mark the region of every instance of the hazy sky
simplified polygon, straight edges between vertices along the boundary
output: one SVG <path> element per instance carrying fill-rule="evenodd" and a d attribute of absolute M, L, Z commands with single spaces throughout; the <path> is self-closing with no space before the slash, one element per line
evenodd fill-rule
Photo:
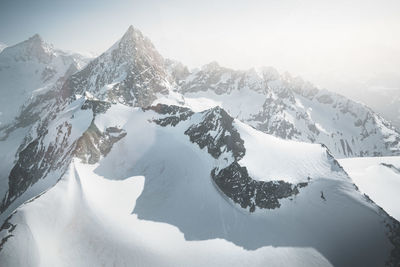
<path fill-rule="evenodd" d="M 99 0 L 95 1 L 15 0 L 0 0 L 0 41 L 10 45 L 21 41 L 36 33 L 40 34 L 45 40 L 60 48 L 75 51 L 101 53 L 121 37 L 131 23 L 150 38 L 163 56 L 177 59 L 193 68 L 215 60 L 224 66 L 245 69 L 255 66 L 273 66 L 282 71 L 286 70 L 296 75 L 300 75 L 323 87 L 342 87 L 347 89 L 367 84 L 373 87 L 400 88 L 400 0 L 338 0 L 334 1 L 322 0 L 213 0 L 191 1 L 185 0 L 109 1 Z"/>

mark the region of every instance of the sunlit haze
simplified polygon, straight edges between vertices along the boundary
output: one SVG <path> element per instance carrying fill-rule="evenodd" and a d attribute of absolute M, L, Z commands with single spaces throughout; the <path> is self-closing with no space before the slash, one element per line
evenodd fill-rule
<path fill-rule="evenodd" d="M 319 1 L 315 0 L 293 1 L 229 1 L 225 0 L 217 1 L 156 1 L 64 1 L 4 1 L 0 2 L 0 41 L 10 45 L 21 41 L 38 32 L 48 42 L 53 43 L 56 47 L 85 53 L 100 54 L 115 42 L 131 24 L 138 28 L 150 38 L 163 56 L 176 59 L 191 67 L 197 67 L 215 60 L 224 66 L 243 69 L 261 66 L 273 66 L 282 71 L 288 71 L 294 75 L 299 75 L 322 87 L 339 91 L 366 86 L 373 88 L 400 88 L 400 82 L 400 1 L 389 1 Z"/>

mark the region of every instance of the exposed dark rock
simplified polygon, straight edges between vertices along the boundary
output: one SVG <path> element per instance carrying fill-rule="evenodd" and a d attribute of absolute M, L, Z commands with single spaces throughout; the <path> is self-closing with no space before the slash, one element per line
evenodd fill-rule
<path fill-rule="evenodd" d="M 75 146 L 76 142 L 70 143 L 69 139 L 71 134 L 72 125 L 65 121 L 65 122 L 57 126 L 55 137 L 51 137 L 50 143 L 44 143 L 48 134 L 47 127 L 50 121 L 54 119 L 56 115 L 59 111 L 53 109 L 41 122 L 37 128 L 37 137 L 33 140 L 26 139 L 20 148 L 17 156 L 17 160 L 8 177 L 9 190 L 2 200 L 0 207 L 0 212 L 5 211 L 12 202 L 40 179 L 44 178 L 52 171 L 58 170 L 61 174 L 65 172 L 75 152 Z M 125 135 L 125 133 L 120 133 L 116 134 L 112 129 L 107 129 L 102 141 L 104 141 L 100 147 L 101 153 L 105 154 L 109 152 L 108 146 L 112 143 L 117 141 Z M 95 115 L 108 109 L 110 104 L 100 101 L 87 100 L 82 107 L 82 109 L 91 109 Z M 43 95 L 45 101 L 52 97 L 52 93 L 49 95 Z M 85 138 L 92 132 L 88 129 L 89 133 L 84 134 Z M 31 104 L 38 102 L 41 98 Z M 22 123 L 24 119 L 18 120 Z M 29 111 L 29 105 L 26 110 Z M 22 114 L 30 114 L 28 112 Z"/>
<path fill-rule="evenodd" d="M 12 217 L 15 213 L 15 212 L 8 217 L 0 228 L 0 232 L 7 231 L 7 233 L 0 241 L 0 251 L 2 250 L 4 245 L 7 241 L 7 240 L 13 236 L 12 233 L 15 230 L 16 226 L 15 224 L 10 223 L 10 221 Z"/>
<path fill-rule="evenodd" d="M 257 207 L 261 209 L 272 209 L 279 208 L 280 206 L 279 200 L 299 194 L 299 188 L 306 186 L 308 183 L 302 183 L 295 185 L 281 180 L 277 181 L 270 181 L 266 182 L 253 180 L 248 174 L 246 167 L 241 167 L 237 162 L 233 162 L 231 165 L 217 172 L 217 168 L 212 170 L 211 175 L 215 183 L 222 192 L 236 203 L 238 203 L 242 208 L 249 209 L 250 212 L 254 212 Z"/>
<path fill-rule="evenodd" d="M 65 163 L 71 156 L 73 147 L 70 146 L 68 139 L 71 133 L 71 125 L 65 122 L 57 127 L 57 135 L 51 144 L 44 144 L 44 139 L 45 135 L 34 140 L 24 149 L 19 154 L 18 161 L 12 169 L 9 176 L 9 190 L 2 202 L 0 210 L 2 212 L 19 196 L 25 192 L 27 188 L 36 183 L 40 179 L 45 177 L 51 170 L 62 169 L 66 168 Z"/>
<path fill-rule="evenodd" d="M 283 114 L 284 110 L 293 108 L 289 105 L 289 106 L 280 98 L 276 99 L 271 95 L 267 95 L 266 99 L 260 112 L 252 117 L 251 120 L 257 122 L 257 129 L 266 133 L 277 136 L 284 139 L 294 139 L 302 134 L 297 130 L 293 124 L 276 115 Z M 302 117 L 302 114 L 297 114 L 297 116 Z"/>
<path fill-rule="evenodd" d="M 380 165 L 384 166 L 390 169 L 399 174 L 400 174 L 400 168 L 397 167 L 392 164 L 385 163 L 381 162 L 383 163 L 380 163 Z"/>
<path fill-rule="evenodd" d="M 184 121 L 191 117 L 194 113 L 193 111 L 192 111 L 188 108 L 178 106 L 161 104 L 156 104 L 158 105 L 147 107 L 148 108 L 143 108 L 144 111 L 148 110 L 152 110 L 160 114 L 167 115 L 166 117 L 158 119 L 152 120 L 159 125 L 164 127 L 169 125 L 174 126 L 176 126 L 179 122 Z"/>
<path fill-rule="evenodd" d="M 246 167 L 242 167 L 238 162 L 245 154 L 244 142 L 241 138 L 240 135 L 233 125 L 233 118 L 228 115 L 223 109 L 216 107 L 205 112 L 200 123 L 191 126 L 184 133 L 190 137 L 191 142 L 198 144 L 200 148 L 207 147 L 207 152 L 216 159 L 220 157 L 223 152 L 231 152 L 235 161 L 227 167 L 222 169 L 214 168 L 210 174 L 217 187 L 228 197 L 243 208 L 248 209 L 253 213 L 257 207 L 261 209 L 274 209 L 280 207 L 279 200 L 285 198 L 295 195 L 299 193 L 298 189 L 307 185 L 309 183 L 300 183 L 296 185 L 282 181 L 272 181 L 266 182 L 253 180 L 248 174 Z"/>
<path fill-rule="evenodd" d="M 343 168 L 339 163 L 333 156 L 327 147 L 323 144 L 320 145 L 325 149 L 327 154 L 327 158 L 331 166 L 331 170 L 337 172 L 341 172 L 345 174 L 347 178 L 348 177 L 349 177 L 345 170 Z"/>
<path fill-rule="evenodd" d="M 393 248 L 390 254 L 390 259 L 386 262 L 386 266 L 391 266 L 396 267 L 400 266 L 400 223 L 388 215 L 387 215 L 389 218 L 386 223 L 387 230 L 387 234 L 393 246 Z M 383 209 L 382 212 L 384 212 Z"/>
<path fill-rule="evenodd" d="M 231 152 L 235 160 L 239 160 L 244 156 L 245 152 L 244 141 L 241 139 L 239 134 L 232 124 L 233 120 L 223 109 L 218 107 L 203 112 L 203 118 L 200 123 L 193 125 L 184 132 L 190 137 L 190 141 L 197 144 L 202 148 L 207 147 L 208 152 L 215 158 L 218 158 L 224 151 Z"/>
<path fill-rule="evenodd" d="M 82 160 L 82 162 L 92 164 L 97 163 L 100 159 L 101 156 L 106 156 L 111 150 L 113 144 L 117 142 L 121 139 L 126 136 L 126 132 L 122 129 L 117 128 L 113 127 L 106 128 L 105 132 L 101 132 L 96 126 L 93 121 L 89 128 L 85 132 L 78 140 L 74 153 L 74 155 Z"/>
<path fill-rule="evenodd" d="M 326 199 L 324 195 L 323 191 L 321 191 L 321 200 L 322 198 L 325 202 L 326 200 Z"/>
<path fill-rule="evenodd" d="M 104 113 L 111 107 L 111 103 L 105 101 L 95 100 L 86 100 L 84 104 L 81 107 L 82 111 L 83 110 L 91 109 L 95 115 L 102 113 Z"/>

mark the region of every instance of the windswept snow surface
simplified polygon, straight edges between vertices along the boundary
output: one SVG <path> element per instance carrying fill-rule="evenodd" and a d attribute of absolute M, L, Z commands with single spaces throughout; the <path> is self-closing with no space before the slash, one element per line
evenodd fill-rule
<path fill-rule="evenodd" d="M 318 144 L 312 144 L 281 139 L 261 132 L 237 120 L 236 119 L 235 125 L 239 132 L 246 148 L 246 153 L 243 159 L 239 163 L 247 167 L 250 176 L 254 179 L 263 181 L 282 180 L 292 183 L 306 182 L 310 179 L 316 179 L 325 177 L 343 179 L 343 176 L 337 175 L 331 170 L 331 166 L 327 160 L 327 150 Z"/>
<path fill-rule="evenodd" d="M 233 91 L 229 94 L 225 94 L 219 95 L 212 90 L 208 90 L 204 92 L 192 93 L 185 93 L 185 105 L 197 111 L 200 111 L 211 108 L 215 106 L 219 106 L 224 108 L 232 117 L 241 119 L 243 120 L 248 118 L 252 115 L 260 111 L 265 101 L 265 96 L 263 94 L 247 88 L 242 88 Z"/>
<path fill-rule="evenodd" d="M 352 158 L 340 160 L 340 163 L 362 192 L 368 195 L 373 201 L 384 209 L 389 215 L 393 216 L 396 220 L 400 221 L 400 157 L 370 157 L 368 158 Z"/>
<path fill-rule="evenodd" d="M 92 171 L 97 167 L 84 165 L 75 162 L 61 181 L 52 189 L 32 202 L 22 206 L 13 216 L 10 222 L 23 221 L 27 224 L 17 226 L 9 246 L 6 246 L 0 255 L 0 261 L 7 266 L 86 266 L 212 266 L 263 266 L 267 264 L 273 266 L 332 266 L 317 250 L 309 247 L 274 247 L 270 246 L 251 251 L 239 247 L 223 239 L 200 241 L 187 241 L 177 228 L 169 224 L 140 220 L 136 214 L 132 214 L 132 208 L 143 189 L 145 181 L 144 176 L 135 176 L 117 181 L 109 180 L 97 175 Z"/>
<path fill-rule="evenodd" d="M 101 131 L 112 126 L 122 128 L 128 134 L 114 145 L 109 153 L 94 165 L 80 163 L 77 158 L 71 163 L 69 170 L 55 186 L 38 198 L 20 207 L 8 221 L 9 225 L 15 225 L 11 233 L 7 230 L 0 232 L 2 239 L 9 235 L 0 253 L 0 261 L 7 266 L 265 266 L 382 266 L 389 257 L 392 246 L 386 234 L 384 219 L 377 206 L 369 202 L 356 190 L 351 181 L 344 173 L 336 170 L 328 171 L 328 158 L 319 145 L 299 144 L 298 152 L 305 158 L 304 167 L 313 159 L 319 168 L 312 170 L 310 183 L 292 198 L 280 200 L 281 207 L 274 209 L 257 209 L 253 214 L 235 204 L 217 189 L 210 176 L 211 169 L 222 161 L 213 157 L 204 149 L 200 149 L 182 131 L 202 118 L 202 114 L 198 113 L 174 126 L 159 126 L 152 120 L 163 116 L 151 110 L 146 111 L 121 105 L 113 105 L 106 113 L 96 115 L 94 122 Z M 286 153 L 288 159 L 292 158 L 294 143 L 287 142 L 277 151 L 278 139 L 257 133 L 236 121 L 235 125 L 249 148 L 249 159 L 256 155 L 267 160 Z M 274 173 L 278 178 L 296 174 L 296 168 L 303 172 L 300 157 L 294 157 L 288 164 L 273 162 L 258 162 L 263 165 L 274 164 Z M 259 152 L 254 146 L 253 138 L 260 138 Z M 249 166 L 250 173 L 257 173 L 259 167 Z M 293 176 L 299 182 L 299 176 Z"/>

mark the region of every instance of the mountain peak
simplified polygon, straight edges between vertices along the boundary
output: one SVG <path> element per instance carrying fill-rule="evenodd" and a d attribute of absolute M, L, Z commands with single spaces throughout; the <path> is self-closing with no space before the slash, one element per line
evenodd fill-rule
<path fill-rule="evenodd" d="M 126 105 L 143 107 L 151 105 L 153 101 L 157 99 L 156 94 L 161 93 L 166 95 L 169 91 L 171 78 L 169 77 L 164 64 L 164 60 L 149 39 L 143 35 L 140 31 L 132 26 L 131 25 L 125 33 L 115 44 L 104 53 L 94 60 L 83 70 L 73 75 L 68 86 L 72 88 L 73 94 L 83 94 L 83 92 L 89 92 L 98 98 L 102 100 L 121 103 Z M 108 88 L 105 95 L 103 88 Z"/>
<path fill-rule="evenodd" d="M 164 61 L 162 57 L 155 48 L 150 39 L 143 35 L 139 29 L 135 28 L 131 25 L 127 30 L 120 40 L 115 43 L 111 48 L 107 50 L 106 54 L 112 55 L 112 59 L 114 63 L 119 64 L 124 64 L 129 62 L 135 64 L 133 65 L 139 64 L 143 66 L 147 66 L 146 69 L 150 66 L 158 65 L 158 69 L 164 67 Z"/>
<path fill-rule="evenodd" d="M 130 25 L 128 28 L 126 33 L 133 33 L 135 30 L 136 29 L 132 26 L 134 25 Z"/>
<path fill-rule="evenodd" d="M 43 63 L 48 63 L 51 59 L 53 55 L 53 49 L 52 45 L 46 43 L 39 34 L 36 34 L 24 41 L 12 46 L 5 48 L 2 54 L 4 56 L 12 59 L 18 61 L 25 61 L 35 59 Z"/>
<path fill-rule="evenodd" d="M 31 37 L 27 40 L 29 41 L 34 42 L 43 42 L 43 41 L 42 37 L 38 34 L 37 33 L 35 34 Z"/>
<path fill-rule="evenodd" d="M 202 69 L 204 71 L 214 71 L 220 68 L 220 66 L 218 62 L 217 61 L 213 61 L 203 66 Z"/>
<path fill-rule="evenodd" d="M 127 30 L 124 34 L 112 47 L 107 50 L 108 53 L 112 52 L 113 53 L 117 53 L 121 55 L 125 55 L 132 56 L 136 55 L 136 53 L 144 48 L 149 48 L 153 50 L 154 47 L 148 38 L 145 37 L 141 32 L 141 31 L 131 25 L 130 25 Z"/>
<path fill-rule="evenodd" d="M 127 42 L 132 43 L 136 43 L 141 40 L 145 39 L 145 38 L 141 32 L 141 31 L 135 28 L 131 25 L 129 27 L 123 36 L 120 41 L 120 43 L 125 43 Z"/>

